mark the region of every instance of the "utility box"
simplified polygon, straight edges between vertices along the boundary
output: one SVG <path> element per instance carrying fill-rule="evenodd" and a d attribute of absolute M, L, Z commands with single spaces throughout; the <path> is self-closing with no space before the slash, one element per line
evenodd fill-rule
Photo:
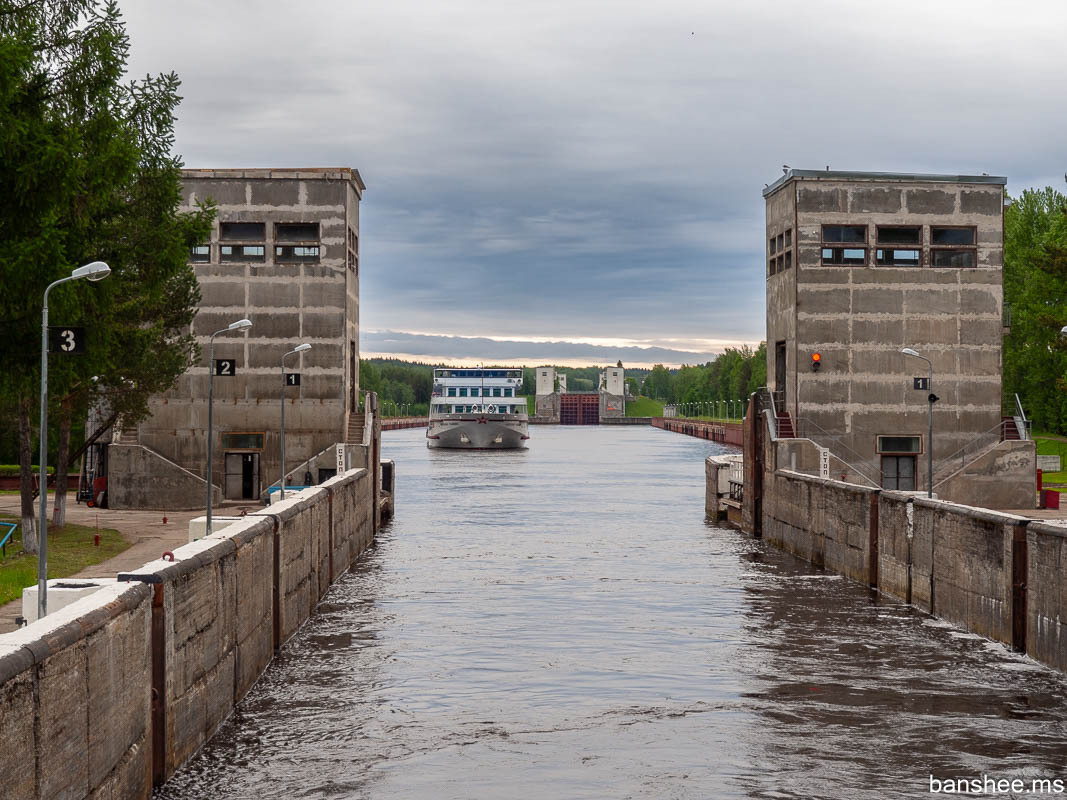
<path fill-rule="evenodd" d="M 103 587 L 116 583 L 116 578 L 61 578 L 63 579 L 49 579 L 47 596 L 48 604 L 48 613 L 52 614 Z M 34 585 L 23 589 L 22 600 L 22 615 L 29 624 L 38 620 L 38 586 Z"/>

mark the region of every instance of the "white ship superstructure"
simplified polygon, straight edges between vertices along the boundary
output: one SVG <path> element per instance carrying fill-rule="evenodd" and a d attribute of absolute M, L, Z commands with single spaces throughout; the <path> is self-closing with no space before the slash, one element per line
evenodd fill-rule
<path fill-rule="evenodd" d="M 429 447 L 472 449 L 504 449 L 525 447 L 528 439 L 528 417 L 526 399 L 518 395 L 524 375 L 521 369 L 489 368 L 435 368 L 427 437 Z"/>

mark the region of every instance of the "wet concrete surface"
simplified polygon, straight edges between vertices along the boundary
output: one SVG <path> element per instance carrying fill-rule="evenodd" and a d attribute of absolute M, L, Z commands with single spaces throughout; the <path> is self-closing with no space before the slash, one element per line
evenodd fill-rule
<path fill-rule="evenodd" d="M 902 798 L 929 796 L 929 777 L 1067 780 L 1067 683 L 1060 674 L 901 605 L 876 600 L 862 587 L 812 568 L 730 528 L 703 520 L 703 457 L 727 447 L 649 427 L 608 428 L 536 427 L 528 451 L 481 453 L 425 449 L 423 430 L 396 431 L 383 437 L 383 456 L 397 461 L 397 515 L 359 565 L 335 585 L 317 613 L 294 638 L 211 743 L 159 792 L 157 798 Z"/>

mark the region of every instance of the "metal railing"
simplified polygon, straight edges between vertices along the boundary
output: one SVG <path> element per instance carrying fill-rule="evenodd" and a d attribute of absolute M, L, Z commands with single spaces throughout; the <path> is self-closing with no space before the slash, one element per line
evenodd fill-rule
<path fill-rule="evenodd" d="M 1032 421 L 1027 418 L 1018 394 L 1016 393 L 1014 397 L 1016 414 L 1014 416 L 1018 429 L 1020 439 L 1025 440 L 1031 439 L 1032 427 Z"/>
<path fill-rule="evenodd" d="M 934 470 L 932 484 L 936 486 L 987 451 L 1000 444 L 1004 439 L 1005 426 L 1010 423 L 1002 421 L 987 431 L 977 435 L 956 451 L 945 458 L 939 459 L 938 467 Z"/>
<path fill-rule="evenodd" d="M 856 465 L 864 463 L 865 459 L 857 452 L 842 441 L 843 437 L 851 437 L 852 433 L 836 432 L 830 432 L 825 430 L 808 418 L 798 418 L 794 424 L 794 431 L 797 437 L 808 439 L 823 448 L 853 471 L 869 482 L 874 487 L 881 486 L 880 475 L 873 477 L 870 473 L 870 468 L 862 468 Z"/>

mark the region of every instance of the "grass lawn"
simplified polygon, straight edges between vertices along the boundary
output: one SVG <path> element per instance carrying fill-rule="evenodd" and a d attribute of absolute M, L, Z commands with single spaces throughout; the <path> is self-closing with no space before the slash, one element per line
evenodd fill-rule
<path fill-rule="evenodd" d="M 1067 466 L 1067 439 L 1058 437 L 1035 434 L 1033 438 L 1036 443 L 1038 455 L 1059 455 L 1061 460 L 1061 468 Z M 1062 469 L 1058 472 L 1044 472 L 1042 478 L 1046 488 L 1049 483 L 1067 484 L 1067 470 Z"/>
<path fill-rule="evenodd" d="M 663 403 L 660 401 L 641 396 L 634 400 L 627 401 L 625 405 L 625 415 L 628 417 L 654 417 L 663 416 Z"/>
<path fill-rule="evenodd" d="M 99 529 L 101 541 L 99 546 L 94 546 L 93 538 L 97 530 L 91 527 L 70 524 L 60 529 L 48 527 L 48 578 L 60 578 L 72 576 L 86 567 L 102 562 L 126 550 L 131 545 L 114 529 Z M 22 549 L 21 532 L 17 531 L 6 546 L 7 555 L 0 560 L 0 605 L 21 597 L 23 588 L 37 584 L 37 555 L 24 553 Z M 0 514 L 0 522 L 19 522 L 16 518 Z M 6 534 L 6 525 L 2 530 Z"/>

